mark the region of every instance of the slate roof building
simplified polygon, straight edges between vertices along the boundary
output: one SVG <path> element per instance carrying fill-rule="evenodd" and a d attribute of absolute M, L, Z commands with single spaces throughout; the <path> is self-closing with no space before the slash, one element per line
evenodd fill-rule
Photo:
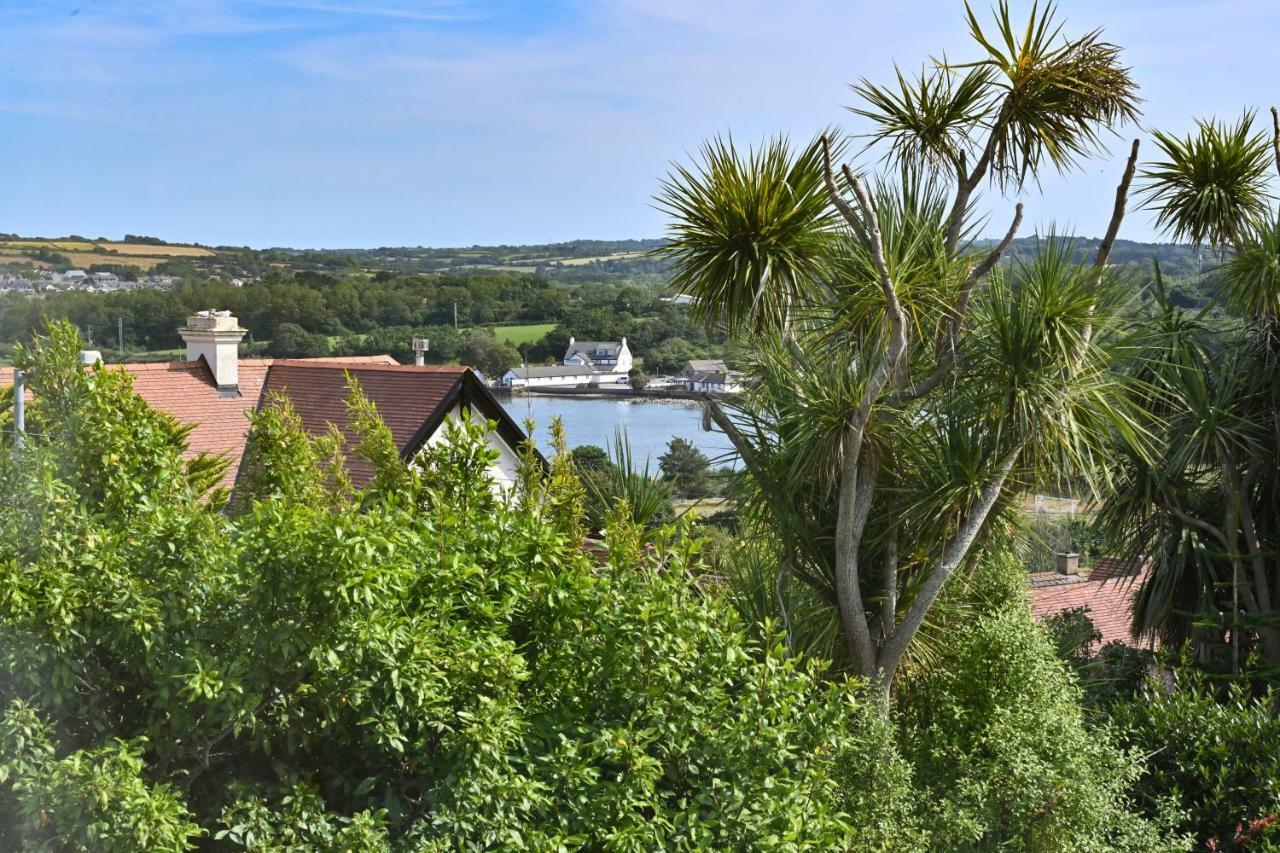
<path fill-rule="evenodd" d="M 165 363 L 112 365 L 132 375 L 135 390 L 151 407 L 193 427 L 188 439 L 190 455 L 205 452 L 230 460 L 221 485 L 234 489 L 244 458 L 250 415 L 277 395 L 290 400 L 308 432 L 317 436 L 326 432 L 331 422 L 347 435 L 347 376 L 354 377 L 387 425 L 403 458 L 412 459 L 430 444 L 442 440 L 445 420 L 467 412 L 497 423 L 488 440 L 500 456 L 489 472 L 498 487 L 515 483 L 519 449 L 525 434 L 469 367 L 421 367 L 400 365 L 389 356 L 300 359 L 239 359 L 237 346 L 245 331 L 229 313 L 209 311 L 190 317 L 181 332 L 187 343 L 187 361 Z M 362 459 L 349 460 L 351 478 L 358 487 L 367 484 L 374 473 Z M 0 367 L 0 387 L 13 385 L 13 369 Z"/>
<path fill-rule="evenodd" d="M 596 372 L 628 374 L 633 365 L 633 359 L 625 337 L 618 342 L 584 341 L 578 342 L 571 336 L 563 361 L 564 366 L 579 365 L 593 368 Z"/>
<path fill-rule="evenodd" d="M 499 386 L 510 388 L 608 386 L 624 386 L 628 384 L 633 358 L 625 337 L 618 342 L 577 341 L 571 336 L 562 365 L 524 366 L 508 370 L 498 381 Z"/>
<path fill-rule="evenodd" d="M 591 367 L 578 364 L 558 365 L 519 367 L 509 369 L 498 381 L 501 386 L 510 388 L 529 387 L 545 387 L 591 385 L 596 373 Z"/>
<path fill-rule="evenodd" d="M 742 389 L 738 376 L 730 372 L 725 362 L 718 359 L 695 359 L 687 362 L 681 378 L 688 392 L 737 393 Z"/>

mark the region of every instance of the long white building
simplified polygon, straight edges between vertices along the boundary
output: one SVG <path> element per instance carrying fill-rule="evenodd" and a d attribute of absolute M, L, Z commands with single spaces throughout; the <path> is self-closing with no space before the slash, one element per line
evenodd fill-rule
<path fill-rule="evenodd" d="M 509 369 L 499 380 L 500 387 L 512 388 L 614 386 L 626 385 L 629 381 L 629 373 L 633 365 L 633 358 L 625 338 L 618 342 L 578 341 L 571 337 L 562 364 L 547 366 L 530 366 Z"/>

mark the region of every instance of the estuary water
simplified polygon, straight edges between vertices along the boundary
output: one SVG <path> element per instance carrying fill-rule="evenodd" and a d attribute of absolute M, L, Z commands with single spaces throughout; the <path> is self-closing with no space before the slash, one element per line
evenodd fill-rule
<path fill-rule="evenodd" d="M 611 451 L 615 430 L 625 431 L 629 439 L 635 464 L 642 466 L 646 456 L 650 459 L 652 469 L 656 470 L 657 460 L 673 437 L 683 437 L 707 455 L 715 466 L 730 464 L 731 445 L 723 433 L 702 431 L 702 405 L 694 401 L 635 398 L 567 397 L 533 394 L 499 398 L 511 416 L 521 425 L 528 416 L 535 422 L 535 441 L 544 454 L 549 451 L 551 419 L 558 416 L 562 419 L 569 447 L 591 444 Z"/>

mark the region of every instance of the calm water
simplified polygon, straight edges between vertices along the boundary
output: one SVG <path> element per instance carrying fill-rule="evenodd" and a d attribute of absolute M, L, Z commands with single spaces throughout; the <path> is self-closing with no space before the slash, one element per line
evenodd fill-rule
<path fill-rule="evenodd" d="M 629 439 L 634 459 L 640 466 L 647 455 L 656 469 L 657 460 L 673 437 L 679 436 L 689 441 L 701 450 L 716 464 L 727 464 L 731 445 L 721 432 L 702 432 L 702 408 L 700 403 L 680 400 L 619 399 L 525 395 L 499 399 L 517 422 L 522 424 L 527 416 L 535 421 L 535 438 L 540 449 L 546 453 L 550 439 L 549 429 L 552 417 L 558 416 L 562 419 L 570 448 L 590 443 L 611 450 L 615 430 L 625 430 Z"/>

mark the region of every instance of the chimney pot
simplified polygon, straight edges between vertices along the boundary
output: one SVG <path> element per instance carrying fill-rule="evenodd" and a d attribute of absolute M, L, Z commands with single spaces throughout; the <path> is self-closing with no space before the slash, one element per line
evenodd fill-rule
<path fill-rule="evenodd" d="M 238 391 L 238 346 L 247 331 L 239 326 L 237 319 L 229 311 L 209 309 L 188 317 L 186 326 L 178 332 L 187 344 L 187 361 L 195 361 L 203 357 L 211 370 L 220 391 Z"/>

